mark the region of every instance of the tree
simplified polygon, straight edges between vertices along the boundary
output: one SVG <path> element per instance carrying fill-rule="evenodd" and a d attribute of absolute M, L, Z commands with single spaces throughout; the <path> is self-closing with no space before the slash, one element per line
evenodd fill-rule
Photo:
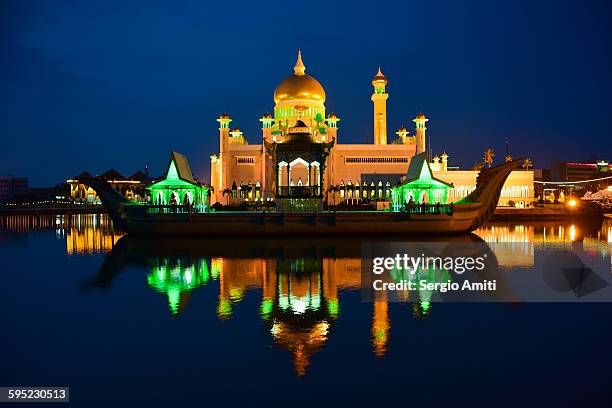
<path fill-rule="evenodd" d="M 493 163 L 493 162 L 495 155 L 494 150 L 491 148 L 487 148 L 484 152 L 483 158 L 483 162 L 487 164 L 489 168 L 490 168 Z"/>
<path fill-rule="evenodd" d="M 230 198 L 232 194 L 232 190 L 229 188 L 225 188 L 222 193 L 223 196 L 226 196 L 227 194 L 227 200 L 226 202 L 228 206 L 229 204 L 229 198 Z"/>
<path fill-rule="evenodd" d="M 531 159 L 530 158 L 526 158 L 523 163 L 523 167 L 526 171 L 527 170 L 533 167 L 533 164 Z"/>
<path fill-rule="evenodd" d="M 504 158 L 504 159 L 506 163 L 509 162 L 513 161 L 513 157 L 509 154 L 506 154 Z"/>
<path fill-rule="evenodd" d="M 484 166 L 484 164 L 482 163 L 476 163 L 472 166 L 472 170 L 478 171 L 482 170 L 482 169 Z"/>

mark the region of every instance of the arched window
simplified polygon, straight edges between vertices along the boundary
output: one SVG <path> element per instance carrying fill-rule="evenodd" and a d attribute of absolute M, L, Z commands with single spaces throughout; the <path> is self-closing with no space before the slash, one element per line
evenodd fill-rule
<path fill-rule="evenodd" d="M 184 197 L 183 204 L 187 204 L 192 205 L 193 203 L 193 197 L 191 192 L 189 191 L 187 192 L 186 192 Z"/>
<path fill-rule="evenodd" d="M 340 186 L 340 197 L 343 198 L 345 197 L 345 185 L 343 181 L 341 181 Z"/>
<path fill-rule="evenodd" d="M 385 198 L 390 198 L 391 196 L 391 186 L 389 181 L 387 181 L 385 187 Z"/>
<path fill-rule="evenodd" d="M 407 203 L 411 202 L 413 205 L 415 201 L 414 196 L 412 191 L 406 189 L 405 192 L 405 196 L 404 198 L 406 203 Z"/>

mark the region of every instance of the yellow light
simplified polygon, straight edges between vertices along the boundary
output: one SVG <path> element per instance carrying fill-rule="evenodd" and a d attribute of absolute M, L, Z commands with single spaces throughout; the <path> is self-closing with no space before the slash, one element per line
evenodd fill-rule
<path fill-rule="evenodd" d="M 571 207 L 575 207 L 577 204 L 576 200 L 573 199 L 569 201 L 568 204 Z"/>

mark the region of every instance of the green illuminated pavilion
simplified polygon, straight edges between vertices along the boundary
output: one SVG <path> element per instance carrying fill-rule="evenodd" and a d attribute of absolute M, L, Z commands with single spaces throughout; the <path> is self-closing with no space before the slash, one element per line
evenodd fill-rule
<path fill-rule="evenodd" d="M 417 203 L 429 203 L 434 204 L 438 203 L 442 204 L 446 203 L 448 189 L 453 187 L 453 185 L 442 180 L 435 178 L 432 174 L 431 169 L 427 160 L 427 153 L 423 152 L 413 157 L 406 176 L 402 178 L 401 183 L 393 188 L 392 195 L 393 211 L 400 211 L 408 202 Z"/>
<path fill-rule="evenodd" d="M 174 205 L 193 206 L 194 209 L 202 212 L 207 210 L 207 200 L 208 186 L 205 185 L 195 180 L 186 157 L 178 152 L 172 151 L 169 164 L 163 179 L 153 184 L 148 188 L 151 195 L 151 202 L 156 205 Z"/>

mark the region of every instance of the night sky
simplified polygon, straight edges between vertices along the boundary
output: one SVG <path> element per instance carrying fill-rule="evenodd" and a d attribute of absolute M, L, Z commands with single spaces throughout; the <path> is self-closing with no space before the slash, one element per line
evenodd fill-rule
<path fill-rule="evenodd" d="M 611 2 L 517 1 L 373 1 L 361 2 L 162 1 L 4 1 L 0 2 L 0 174 L 28 175 L 32 186 L 53 185 L 86 170 L 96 174 L 112 167 L 127 175 L 148 165 L 153 176 L 162 172 L 172 149 L 186 154 L 197 177 L 209 177 L 209 155 L 218 149 L 217 115 L 227 111 L 252 144 L 261 142 L 260 116 L 273 110 L 273 93 L 277 84 L 292 71 L 298 47 L 302 49 L 306 70 L 323 84 L 327 94 L 326 110 L 338 113 L 340 143 L 361 143 L 372 138 L 371 80 L 380 64 L 389 81 L 388 130 L 391 135 L 403 124 L 413 131 L 412 118 L 421 111 L 429 117 L 428 132 L 434 153 L 446 150 L 451 164 L 469 167 L 481 159 L 484 148 L 493 147 L 502 161 L 505 140 L 509 140 L 512 155 L 532 157 L 536 167 L 547 167 L 552 160 L 586 160 L 598 158 L 612 160 L 611 124 L 612 100 Z"/>

